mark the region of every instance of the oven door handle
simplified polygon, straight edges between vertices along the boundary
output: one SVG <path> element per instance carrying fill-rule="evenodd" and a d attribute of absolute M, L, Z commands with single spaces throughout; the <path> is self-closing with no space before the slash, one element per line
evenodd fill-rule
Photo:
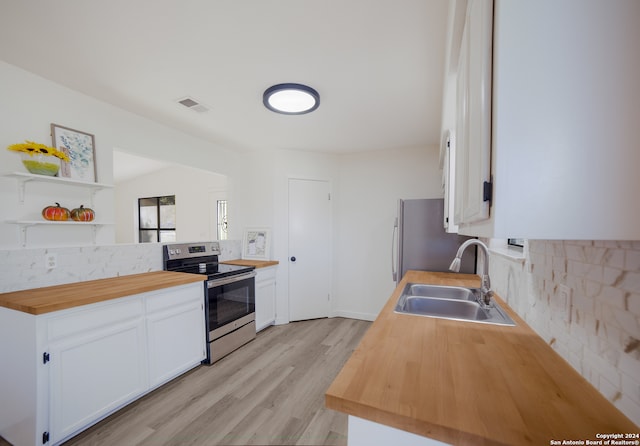
<path fill-rule="evenodd" d="M 225 285 L 243 280 L 252 278 L 256 276 L 256 271 L 251 271 L 251 272 L 218 279 L 207 281 L 207 288 L 213 288 L 219 286 Z"/>

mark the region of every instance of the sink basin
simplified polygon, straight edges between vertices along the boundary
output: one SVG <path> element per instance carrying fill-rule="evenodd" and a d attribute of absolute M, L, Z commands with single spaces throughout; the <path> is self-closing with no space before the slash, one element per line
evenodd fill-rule
<path fill-rule="evenodd" d="M 470 301 L 411 296 L 407 296 L 399 312 L 422 315 L 427 315 L 450 318 L 479 320 L 483 320 L 487 318 L 479 304 L 475 302 Z"/>
<path fill-rule="evenodd" d="M 479 290 L 474 288 L 439 286 L 409 283 L 405 288 L 395 307 L 395 313 L 463 321 L 500 325 L 515 326 L 515 323 L 496 302 L 491 302 L 489 307 L 481 306 L 475 297 L 479 295 Z"/>
<path fill-rule="evenodd" d="M 448 299 L 467 300 L 476 300 L 476 294 L 480 291 L 477 289 L 473 289 L 461 287 L 446 286 L 442 286 L 408 283 L 403 293 L 409 296 L 417 296 Z"/>

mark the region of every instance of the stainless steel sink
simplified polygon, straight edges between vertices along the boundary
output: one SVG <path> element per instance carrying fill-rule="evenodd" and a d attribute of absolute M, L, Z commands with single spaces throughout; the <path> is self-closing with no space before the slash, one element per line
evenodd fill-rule
<path fill-rule="evenodd" d="M 394 308 L 396 313 L 463 321 L 500 325 L 515 326 L 515 323 L 496 302 L 492 301 L 489 306 L 480 304 L 478 300 L 479 290 L 474 288 L 440 286 L 408 283 Z"/>
<path fill-rule="evenodd" d="M 416 296 L 463 300 L 476 300 L 474 293 L 477 293 L 477 289 L 473 289 L 461 287 L 445 286 L 441 286 L 422 284 L 409 283 L 404 289 L 403 294 L 410 296 Z"/>

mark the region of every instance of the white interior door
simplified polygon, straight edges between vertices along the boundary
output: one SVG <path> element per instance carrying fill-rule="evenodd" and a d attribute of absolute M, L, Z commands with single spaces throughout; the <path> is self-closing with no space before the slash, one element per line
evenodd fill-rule
<path fill-rule="evenodd" d="M 289 317 L 290 321 L 329 317 L 331 286 L 331 213 L 330 186 L 328 181 L 289 179 Z"/>

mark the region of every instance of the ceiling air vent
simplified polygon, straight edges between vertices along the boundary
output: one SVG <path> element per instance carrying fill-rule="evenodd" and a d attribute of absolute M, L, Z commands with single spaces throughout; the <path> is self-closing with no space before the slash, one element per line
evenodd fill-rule
<path fill-rule="evenodd" d="M 186 97 L 182 99 L 179 99 L 177 102 L 190 109 L 197 112 L 202 113 L 209 111 L 209 108 L 193 99 L 194 98 Z"/>

